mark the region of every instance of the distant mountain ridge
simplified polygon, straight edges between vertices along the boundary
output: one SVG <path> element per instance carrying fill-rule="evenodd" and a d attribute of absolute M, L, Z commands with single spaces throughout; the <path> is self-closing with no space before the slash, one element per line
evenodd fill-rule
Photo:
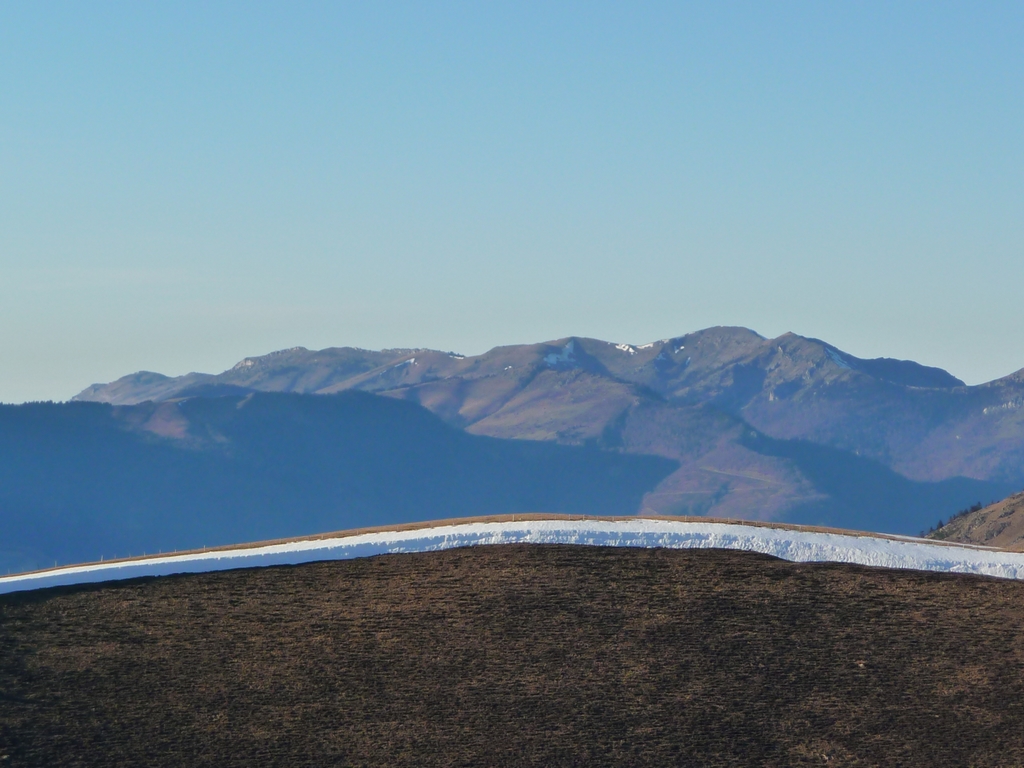
<path fill-rule="evenodd" d="M 74 398 L 124 404 L 186 396 L 200 386 L 228 386 L 254 390 L 327 394 L 347 389 L 361 389 L 418 401 L 452 423 L 481 433 L 571 441 L 597 437 L 605 428 L 604 407 L 571 425 L 544 424 L 533 412 L 540 396 L 552 408 L 558 397 L 548 384 L 560 374 L 587 380 L 591 401 L 597 394 L 658 399 L 675 404 L 708 404 L 774 437 L 808 439 L 878 460 L 913 479 L 935 480 L 961 475 L 985 479 L 1017 479 L 1024 464 L 1024 371 L 973 388 L 944 371 L 907 360 L 858 358 L 822 341 L 788 333 L 771 340 L 744 328 L 714 328 L 642 345 L 620 344 L 576 337 L 538 344 L 498 347 L 475 357 L 426 349 L 391 349 L 378 352 L 345 347 L 312 351 L 299 347 L 245 359 L 228 371 L 217 375 L 191 374 L 173 380 L 144 372 L 86 389 Z M 924 454 L 913 449 L 922 440 L 929 444 Z"/>
<path fill-rule="evenodd" d="M 983 498 L 998 498 L 1024 486 L 1024 372 L 972 388 L 943 370 L 903 360 L 857 358 L 825 342 L 789 333 L 770 340 L 746 328 L 719 327 L 636 346 L 574 336 L 537 344 L 498 347 L 476 357 L 425 349 L 366 350 L 340 347 L 314 351 L 298 347 L 242 360 L 227 372 L 170 378 L 145 371 L 86 389 L 74 399 L 124 404 L 248 393 L 258 391 L 327 395 L 356 389 L 420 404 L 469 433 L 494 437 L 592 445 L 610 450 L 658 455 L 678 461 L 680 468 L 647 494 L 641 509 L 658 513 L 787 520 L 907 532 Z"/>
<path fill-rule="evenodd" d="M 122 377 L 113 383 L 91 385 L 71 399 L 124 405 L 171 399 L 201 385 L 231 385 L 259 391 L 283 391 L 310 394 L 325 394 L 348 388 L 378 390 L 407 385 L 408 381 L 366 379 L 362 374 L 375 373 L 380 377 L 389 366 L 429 364 L 415 382 L 466 374 L 479 366 L 497 360 L 528 362 L 524 358 L 537 358 L 550 368 L 580 368 L 648 385 L 666 395 L 682 395 L 687 388 L 682 383 L 703 379 L 689 371 L 695 350 L 702 356 L 694 370 L 710 376 L 735 364 L 771 364 L 769 351 L 774 347 L 784 355 L 783 345 L 802 342 L 818 347 L 817 363 L 829 361 L 838 369 L 859 372 L 878 380 L 909 387 L 953 389 L 967 385 L 944 370 L 908 361 L 885 358 L 861 360 L 819 340 L 788 334 L 769 340 L 748 329 L 721 327 L 641 345 L 622 344 L 575 337 L 539 344 L 498 347 L 476 357 L 425 349 L 393 349 L 374 351 L 348 347 L 313 350 L 297 347 L 245 359 L 221 374 L 190 373 L 176 378 L 144 371 Z"/>

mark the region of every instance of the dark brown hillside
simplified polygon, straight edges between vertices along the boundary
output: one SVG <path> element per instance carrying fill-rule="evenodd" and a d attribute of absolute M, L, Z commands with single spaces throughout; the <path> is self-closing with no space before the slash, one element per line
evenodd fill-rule
<path fill-rule="evenodd" d="M 661 765 L 1011 766 L 1024 764 L 1024 583 L 963 576 L 788 563 L 746 553 L 541 546 L 505 546 L 177 577 L 0 597 L 0 761 L 10 766 Z"/>

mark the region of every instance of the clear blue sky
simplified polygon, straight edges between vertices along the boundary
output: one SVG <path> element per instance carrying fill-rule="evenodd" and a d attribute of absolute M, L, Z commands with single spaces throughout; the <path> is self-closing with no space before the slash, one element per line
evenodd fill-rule
<path fill-rule="evenodd" d="M 5 3 L 0 6 L 0 401 L 66 399 L 88 384 L 145 368 L 171 374 L 222 370 L 243 357 L 290 346 L 426 346 L 477 354 L 490 346 L 578 335 L 639 343 L 719 324 L 746 325 L 768 336 L 793 331 L 827 340 L 856 355 L 913 358 L 977 383 L 1024 368 L 1024 3 L 994 3 L 526 3 Z"/>

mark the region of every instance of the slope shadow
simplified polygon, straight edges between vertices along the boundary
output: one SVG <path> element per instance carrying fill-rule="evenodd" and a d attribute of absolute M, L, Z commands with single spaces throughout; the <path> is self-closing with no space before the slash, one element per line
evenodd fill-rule
<path fill-rule="evenodd" d="M 753 431 L 743 435 L 742 444 L 757 453 L 792 460 L 819 492 L 829 495 L 827 500 L 808 503 L 795 508 L 786 515 L 785 522 L 822 525 L 890 533 L 915 535 L 971 504 L 1005 497 L 1017 488 L 1009 483 L 958 477 L 936 482 L 913 481 L 878 462 L 838 449 L 802 440 L 775 439 Z"/>
<path fill-rule="evenodd" d="M 0 407 L 0 535 L 8 561 L 0 563 L 0 572 L 96 559 L 311 534 L 325 531 L 462 516 L 531 511 L 600 514 L 633 514 L 644 494 L 678 467 L 672 460 L 543 443 L 473 436 L 451 427 L 418 405 L 357 391 L 333 396 L 259 393 L 247 397 L 195 398 L 174 405 L 188 424 L 188 436 L 178 440 L 162 438 L 126 426 L 135 407 L 117 409 L 97 403 L 38 404 Z"/>

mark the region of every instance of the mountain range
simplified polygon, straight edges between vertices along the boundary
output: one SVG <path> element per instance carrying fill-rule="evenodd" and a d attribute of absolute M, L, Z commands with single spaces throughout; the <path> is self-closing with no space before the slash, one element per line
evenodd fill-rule
<path fill-rule="evenodd" d="M 0 569 L 24 570 L 48 564 L 311 534 L 325 531 L 470 515 L 524 512 L 716 516 L 915 534 L 962 509 L 1005 497 L 1024 485 L 1024 371 L 981 386 L 968 386 L 945 371 L 907 361 L 859 359 L 827 343 L 790 334 L 770 340 L 744 328 L 713 328 L 648 344 L 630 345 L 573 337 L 537 344 L 499 347 L 477 357 L 424 349 L 291 349 L 243 360 L 226 372 L 169 377 L 145 371 L 87 388 L 70 402 L 0 406 Z"/>
<path fill-rule="evenodd" d="M 984 385 L 970 386 L 943 370 L 903 360 L 858 358 L 822 341 L 790 333 L 770 340 L 746 328 L 718 327 L 642 345 L 619 344 L 576 336 L 538 344 L 498 347 L 476 357 L 425 349 L 365 350 L 339 347 L 313 351 L 299 347 L 245 359 L 226 372 L 169 377 L 144 371 L 86 389 L 73 399 L 123 405 L 273 392 L 324 396 L 357 389 L 422 405 L 455 427 L 476 435 L 587 446 L 623 453 L 657 455 L 677 462 L 678 468 L 648 491 L 636 513 L 708 515 L 815 523 L 911 534 L 971 503 L 999 499 L 1024 485 L 1024 370 Z M 170 428 L 153 424 L 154 434 Z"/>

